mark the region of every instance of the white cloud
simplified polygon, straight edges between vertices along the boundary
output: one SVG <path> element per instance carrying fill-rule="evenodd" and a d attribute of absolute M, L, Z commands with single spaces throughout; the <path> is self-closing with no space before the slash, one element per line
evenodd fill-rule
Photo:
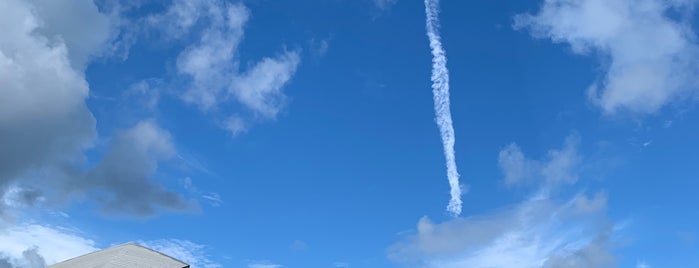
<path fill-rule="evenodd" d="M 294 251 L 303 251 L 308 249 L 308 245 L 303 241 L 299 240 L 294 240 L 290 246 L 290 249 Z"/>
<path fill-rule="evenodd" d="M 672 10 L 680 10 L 692 5 L 691 1 L 646 0 L 545 0 L 538 13 L 519 15 L 515 17 L 514 27 L 518 29 L 529 29 L 534 37 L 549 38 L 554 42 L 570 44 L 574 53 L 585 54 L 595 53 L 603 57 L 605 76 L 599 83 L 592 84 L 589 89 L 589 98 L 607 114 L 612 114 L 622 111 L 644 114 L 654 113 L 669 103 L 692 97 L 699 88 L 695 78 L 699 72 L 698 48 L 696 44 L 696 37 L 688 21 L 672 19 L 668 13 Z"/>
<path fill-rule="evenodd" d="M 650 268 L 651 266 L 647 264 L 647 263 L 643 261 L 639 261 L 636 266 L 636 268 Z"/>
<path fill-rule="evenodd" d="M 286 97 L 282 91 L 283 86 L 291 79 L 300 61 L 300 58 L 297 52 L 290 51 L 286 51 L 276 58 L 264 58 L 251 69 L 240 75 L 234 78 L 230 88 L 230 93 L 236 96 L 240 102 L 257 114 L 267 118 L 275 118 L 279 111 L 284 106 Z"/>
<path fill-rule="evenodd" d="M 566 140 L 562 148 L 558 149 L 549 150 L 545 158 L 538 160 L 532 159 L 525 157 L 519 146 L 514 143 L 507 146 L 500 151 L 498 161 L 500 168 L 504 175 L 505 184 L 509 186 L 520 184 L 542 184 L 548 187 L 574 183 L 578 180 L 577 172 L 582 161 L 582 156 L 578 153 L 577 148 L 580 139 L 576 135 L 571 135 Z M 543 182 L 536 181 L 543 180 Z"/>
<path fill-rule="evenodd" d="M 207 193 L 203 192 L 193 185 L 192 180 L 189 176 L 183 179 L 183 188 L 191 194 L 199 197 L 204 200 L 213 207 L 218 207 L 223 204 L 223 200 L 220 194 L 215 192 L 209 192 Z"/>
<path fill-rule="evenodd" d="M 15 208 L 39 203 L 55 206 L 77 197 L 87 196 L 94 197 L 104 208 L 142 215 L 154 213 L 153 206 L 169 208 L 184 208 L 183 203 L 178 195 L 168 191 L 150 180 L 159 161 L 169 157 L 173 150 L 168 133 L 151 123 L 142 123 L 115 136 L 109 152 L 94 169 L 86 170 L 84 150 L 92 146 L 96 136 L 95 119 L 85 103 L 90 91 L 83 71 L 92 57 L 100 55 L 108 49 L 113 36 L 112 18 L 100 12 L 94 2 L 89 0 L 31 1 L 8 0 L 0 2 L 0 25 L 4 30 L 0 35 L 0 112 L 0 165 L 0 212 L 7 216 L 7 206 Z M 105 195 L 91 195 L 96 190 Z"/>
<path fill-rule="evenodd" d="M 77 231 L 65 228 L 34 224 L 19 224 L 8 228 L 0 229 L 0 267 L 5 268 L 4 264 L 12 268 L 44 268 L 44 264 L 49 265 L 99 250 L 95 245 L 95 242 Z M 191 265 L 192 268 L 218 268 L 223 266 L 211 260 L 207 252 L 207 247 L 187 240 L 169 239 L 142 241 L 139 244 L 161 252 Z"/>
<path fill-rule="evenodd" d="M 94 241 L 83 237 L 77 232 L 62 228 L 32 224 L 21 224 L 7 228 L 0 229 L 0 254 L 17 266 L 22 267 L 21 260 L 26 259 L 24 252 L 29 250 L 30 254 L 36 254 L 45 260 L 45 263 L 49 265 L 97 250 Z"/>
<path fill-rule="evenodd" d="M 202 195 L 202 198 L 207 200 L 211 206 L 216 207 L 222 206 L 220 205 L 223 204 L 223 201 L 219 193 L 211 192 L 210 193 Z"/>
<path fill-rule="evenodd" d="M 604 195 L 597 195 L 592 200 L 578 201 L 588 197 L 578 196 L 563 203 L 541 196 L 533 197 L 513 207 L 487 214 L 455 219 L 438 224 L 423 216 L 418 223 L 416 232 L 389 248 L 389 257 L 395 261 L 407 263 L 413 266 L 446 268 L 453 267 L 495 268 L 518 267 L 608 267 L 614 265 L 614 259 L 610 253 L 609 242 L 610 227 L 607 223 L 604 211 L 605 205 L 598 206 L 593 210 L 580 204 L 593 203 L 606 204 Z"/>
<path fill-rule="evenodd" d="M 248 131 L 249 125 L 249 123 L 242 117 L 238 115 L 231 115 L 224 123 L 224 128 L 229 131 L 231 135 L 236 136 L 244 133 Z"/>
<path fill-rule="evenodd" d="M 386 10 L 390 8 L 397 3 L 398 0 L 373 0 L 375 6 L 381 10 Z"/>
<path fill-rule="evenodd" d="M 83 71 L 91 57 L 102 54 L 108 47 L 108 43 L 113 35 L 115 25 L 113 19 L 99 11 L 93 0 L 63 0 L 51 1 L 29 0 L 37 17 L 41 18 L 41 22 L 36 32 L 47 37 L 50 42 L 59 42 L 65 44 L 68 54 L 69 60 L 74 69 L 79 71 Z"/>
<path fill-rule="evenodd" d="M 343 262 L 334 262 L 333 265 L 335 267 L 341 268 L 345 268 L 350 267 L 349 263 Z"/>
<path fill-rule="evenodd" d="M 163 253 L 188 264 L 193 268 L 219 268 L 223 266 L 211 260 L 208 254 L 206 253 L 207 247 L 187 240 L 171 239 L 162 239 L 164 240 L 143 241 L 138 242 L 139 244 Z"/>
<path fill-rule="evenodd" d="M 552 194 L 551 187 L 577 181 L 577 166 L 582 158 L 577 152 L 578 136 L 569 136 L 562 149 L 549 150 L 544 160 L 533 160 L 524 155 L 516 144 L 509 145 L 500 152 L 499 163 L 505 176 L 506 183 L 512 184 L 519 183 L 538 182 L 537 192 L 523 201 L 508 207 L 500 208 L 487 213 L 457 218 L 436 224 L 426 216 L 420 219 L 414 232 L 403 236 L 401 240 L 389 248 L 389 258 L 412 267 L 432 267 L 447 268 L 454 267 L 499 268 L 519 267 L 524 268 L 541 268 L 614 267 L 615 259 L 612 253 L 613 235 L 619 228 L 612 225 L 606 214 L 607 196 L 603 191 L 591 196 L 579 194 L 569 198 L 558 198 Z"/>
<path fill-rule="evenodd" d="M 260 262 L 254 262 L 247 265 L 248 268 L 280 268 L 284 267 L 283 265 L 275 264 L 271 263 L 267 261 L 264 261 Z"/>
<path fill-rule="evenodd" d="M 226 103 L 230 99 L 234 99 L 250 113 L 252 119 L 274 119 L 287 102 L 282 88 L 291 80 L 300 62 L 300 54 L 295 51 L 285 51 L 274 57 L 266 57 L 246 69 L 241 70 L 238 55 L 238 47 L 244 35 L 244 27 L 250 18 L 250 11 L 242 4 L 227 4 L 221 1 L 175 1 L 164 14 L 151 16 L 148 20 L 150 25 L 163 31 L 176 38 L 193 35 L 195 41 L 189 43 L 177 58 L 177 73 L 188 81 L 182 96 L 185 101 L 195 105 L 206 112 Z M 244 133 L 249 127 L 251 120 L 244 120 L 239 114 L 224 122 L 223 127 L 235 134 Z M 195 28 L 204 29 L 197 32 Z"/>
<path fill-rule="evenodd" d="M 195 104 L 206 111 L 218 103 L 222 93 L 229 84 L 236 67 L 234 60 L 235 53 L 243 35 L 243 27 L 248 20 L 249 12 L 242 4 L 236 4 L 225 7 L 212 4 L 200 10 L 195 10 L 180 14 L 176 19 L 181 21 L 183 16 L 188 16 L 192 13 L 203 13 L 196 16 L 210 16 L 210 25 L 201 32 L 199 41 L 192 44 L 179 54 L 177 61 L 177 71 L 191 79 L 191 84 L 184 94 L 185 100 Z M 176 8 L 181 5 L 181 1 L 177 1 L 171 8 Z"/>
<path fill-rule="evenodd" d="M 435 120 L 439 129 L 446 161 L 447 175 L 450 188 L 450 200 L 447 206 L 447 211 L 454 216 L 458 216 L 461 212 L 462 206 L 462 186 L 459 182 L 459 175 L 456 163 L 454 146 L 456 141 L 450 108 L 449 73 L 446 63 L 447 63 L 446 53 L 442 45 L 439 30 L 439 0 L 424 0 L 426 16 L 426 30 L 430 45 L 432 57 L 432 73 L 431 77 L 435 115 Z"/>

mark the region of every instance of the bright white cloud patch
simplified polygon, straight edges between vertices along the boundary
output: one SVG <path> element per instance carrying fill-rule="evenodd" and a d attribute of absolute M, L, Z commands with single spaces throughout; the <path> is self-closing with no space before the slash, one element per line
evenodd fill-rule
<path fill-rule="evenodd" d="M 456 219 L 438 224 L 423 216 L 418 223 L 416 232 L 390 248 L 389 257 L 396 261 L 423 267 L 448 268 L 452 267 L 499 268 L 520 267 L 525 268 L 556 267 L 611 267 L 615 262 L 610 252 L 610 229 L 604 212 L 606 205 L 605 195 L 599 194 L 594 197 L 578 196 L 566 202 L 559 202 L 540 196 L 534 197 L 512 207 L 488 214 Z M 592 209 L 589 203 L 600 204 Z"/>
<path fill-rule="evenodd" d="M 45 264 L 49 265 L 78 256 L 97 250 L 93 241 L 85 238 L 78 233 L 65 229 L 47 226 L 32 224 L 22 224 L 0 230 L 0 267 L 2 264 L 2 259 L 9 263 L 10 267 L 35 268 L 44 267 L 37 261 L 37 257 L 44 260 Z"/>
<path fill-rule="evenodd" d="M 447 207 L 447 211 L 457 217 L 461 212 L 462 203 L 461 199 L 462 191 L 459 181 L 459 176 L 456 163 L 454 147 L 455 143 L 455 137 L 450 108 L 449 73 L 446 64 L 446 54 L 442 46 L 441 39 L 439 32 L 439 0 L 425 0 L 426 24 L 426 29 L 433 58 L 432 63 L 432 74 L 431 79 L 433 83 L 432 88 L 433 90 L 436 121 L 439 128 L 443 146 L 444 154 L 446 159 L 447 175 L 450 187 L 450 194 L 451 198 Z"/>
<path fill-rule="evenodd" d="M 653 113 L 669 103 L 692 97 L 699 88 L 695 78 L 699 73 L 699 53 L 695 35 L 690 26 L 690 22 L 671 18 L 669 14 L 673 11 L 691 7 L 692 1 L 652 0 L 545 0 L 537 14 L 516 15 L 514 27 L 518 29 L 529 29 L 534 37 L 549 38 L 554 42 L 569 44 L 575 53 L 584 54 L 595 53 L 604 57 L 605 77 L 598 83 L 591 85 L 588 93 L 592 101 L 601 107 L 605 113 L 610 114 L 625 110 L 636 113 Z"/>

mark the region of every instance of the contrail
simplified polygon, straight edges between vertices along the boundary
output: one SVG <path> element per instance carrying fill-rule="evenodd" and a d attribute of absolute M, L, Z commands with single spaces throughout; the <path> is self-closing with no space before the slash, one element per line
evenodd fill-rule
<path fill-rule="evenodd" d="M 450 186 L 450 192 L 451 198 L 446 210 L 454 216 L 460 215 L 462 203 L 461 198 L 461 190 L 459 182 L 459 176 L 455 160 L 455 152 L 454 150 L 455 138 L 450 109 L 449 76 L 448 70 L 446 66 L 446 56 L 441 42 L 441 38 L 439 34 L 439 0 L 425 0 L 426 22 L 426 29 L 430 44 L 431 52 L 433 56 L 432 65 L 432 76 L 431 76 L 434 99 L 436 122 L 439 128 L 443 145 L 446 160 L 447 174 Z"/>

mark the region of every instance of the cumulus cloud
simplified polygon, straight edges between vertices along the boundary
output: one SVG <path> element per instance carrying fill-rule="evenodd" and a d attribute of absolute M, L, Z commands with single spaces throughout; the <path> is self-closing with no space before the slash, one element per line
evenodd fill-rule
<path fill-rule="evenodd" d="M 692 7 L 693 1 L 655 0 L 545 0 L 537 14 L 522 14 L 515 17 L 514 24 L 515 29 L 528 29 L 534 37 L 551 39 L 554 43 L 565 43 L 570 45 L 574 53 L 583 54 L 599 54 L 603 59 L 604 77 L 598 82 L 592 84 L 588 91 L 589 98 L 608 115 L 623 111 L 642 114 L 654 113 L 669 103 L 689 98 L 696 93 L 699 88 L 695 78 L 699 72 L 699 57 L 695 34 L 692 29 L 688 20 L 673 18 L 669 13 Z"/>
<path fill-rule="evenodd" d="M 193 42 L 188 43 L 185 49 L 178 55 L 176 65 L 178 74 L 188 82 L 183 91 L 182 98 L 187 102 L 197 106 L 205 112 L 215 108 L 231 99 L 235 100 L 250 113 L 252 119 L 274 119 L 286 103 L 286 96 L 283 91 L 284 86 L 291 80 L 300 62 L 300 54 L 296 51 L 284 51 L 273 57 L 265 57 L 247 69 L 240 69 L 241 64 L 237 55 L 239 45 L 244 35 L 244 27 L 250 18 L 250 12 L 242 3 L 232 4 L 219 1 L 175 1 L 165 13 L 153 15 L 147 20 L 152 27 L 162 30 L 175 38 L 193 36 Z M 245 132 L 249 127 L 251 120 L 244 119 L 239 115 L 234 115 L 224 122 L 223 127 L 235 135 Z"/>
<path fill-rule="evenodd" d="M 414 266 L 447 268 L 452 267 L 533 267 L 608 267 L 614 264 L 609 245 L 609 234 L 611 230 L 605 215 L 606 199 L 604 195 L 596 195 L 591 201 L 579 202 L 578 199 L 587 199 L 587 196 L 578 196 L 566 202 L 558 202 L 542 196 L 535 196 L 509 208 L 487 214 L 455 219 L 441 223 L 435 223 L 426 217 L 420 219 L 415 233 L 406 237 L 389 249 L 389 257 L 393 260 Z M 593 210 L 580 205 L 587 202 L 605 204 Z"/>
<path fill-rule="evenodd" d="M 538 160 L 525 157 L 520 147 L 516 143 L 511 143 L 500 151 L 498 159 L 498 163 L 504 176 L 504 181 L 506 185 L 511 186 L 520 184 L 531 184 L 544 185 L 548 187 L 575 183 L 578 178 L 577 172 L 582 161 L 582 157 L 577 150 L 579 139 L 576 135 L 571 135 L 566 139 L 562 148 L 549 150 L 545 158 Z"/>
<path fill-rule="evenodd" d="M 86 196 L 95 197 L 105 210 L 141 215 L 153 214 L 156 207 L 182 209 L 189 206 L 178 195 L 151 181 L 159 161 L 169 158 L 174 151 L 169 134 L 151 122 L 143 122 L 113 138 L 110 150 L 94 168 L 85 168 L 86 158 L 83 152 L 92 145 L 96 137 L 95 119 L 85 103 L 90 93 L 84 70 L 91 58 L 102 54 L 112 39 L 114 26 L 109 16 L 101 13 L 93 1 L 85 0 L 63 1 L 25 1 L 9 0 L 0 2 L 0 26 L 4 25 L 0 46 L 0 115 L 0 179 L 0 215 L 6 218 L 8 209 L 39 204 L 61 204 L 75 197 Z"/>
<path fill-rule="evenodd" d="M 163 240 L 144 241 L 140 241 L 139 244 L 163 253 L 174 258 L 189 264 L 191 268 L 219 268 L 223 266 L 211 260 L 209 256 L 206 252 L 207 248 L 205 245 L 198 244 L 187 240 L 171 239 L 161 239 Z"/>
<path fill-rule="evenodd" d="M 0 100 L 0 148 L 0 191 L 0 195 L 14 181 L 36 168 L 73 166 L 82 160 L 82 151 L 89 146 L 96 135 L 94 118 L 85 103 L 89 89 L 83 73 L 72 66 L 70 50 L 63 38 L 44 26 L 48 23 L 38 16 L 37 7 L 26 1 L 7 0 L 0 3 L 0 25 L 4 30 L 0 39 L 0 92 L 3 96 Z M 81 44 L 84 42 L 75 40 L 72 42 Z"/>
<path fill-rule="evenodd" d="M 41 20 L 37 33 L 47 37 L 50 42 L 61 42 L 65 44 L 69 61 L 73 68 L 79 71 L 83 71 L 91 57 L 105 53 L 114 34 L 114 22 L 110 16 L 100 12 L 92 0 L 67 0 L 51 1 L 31 0 L 27 1 L 33 5 L 33 11 Z"/>

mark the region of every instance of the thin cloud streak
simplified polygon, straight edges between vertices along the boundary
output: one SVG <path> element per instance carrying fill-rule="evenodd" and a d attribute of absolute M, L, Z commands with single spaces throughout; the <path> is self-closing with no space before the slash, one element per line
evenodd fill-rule
<path fill-rule="evenodd" d="M 443 145 L 447 169 L 447 174 L 450 186 L 450 192 L 451 198 L 446 210 L 454 216 L 460 215 L 462 203 L 461 198 L 462 191 L 459 182 L 459 176 L 455 160 L 455 153 L 454 149 L 455 139 L 455 135 L 450 111 L 449 74 L 446 65 L 447 59 L 441 43 L 441 38 L 439 34 L 439 0 L 425 0 L 426 22 L 426 29 L 430 44 L 431 52 L 433 56 L 432 74 L 431 79 L 433 83 L 432 87 L 433 91 L 435 108 L 436 122 L 439 128 Z"/>

